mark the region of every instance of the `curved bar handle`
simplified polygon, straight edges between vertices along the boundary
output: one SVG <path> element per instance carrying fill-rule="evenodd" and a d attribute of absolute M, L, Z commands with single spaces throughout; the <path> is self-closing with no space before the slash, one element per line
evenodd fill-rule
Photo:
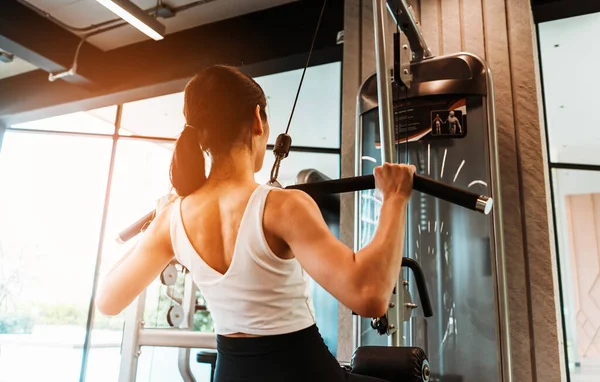
<path fill-rule="evenodd" d="M 413 189 L 466 208 L 486 215 L 491 212 L 493 205 L 493 199 L 484 195 L 480 195 L 415 174 L 413 178 Z M 299 189 L 314 197 L 319 195 L 345 193 L 371 189 L 375 189 L 375 180 L 373 175 L 363 175 L 365 176 L 352 177 L 319 182 L 294 185 L 285 187 L 287 189 Z M 147 214 L 129 227 L 119 233 L 117 240 L 122 243 L 132 238 L 142 231 L 142 229 L 154 219 L 154 211 Z"/>
<path fill-rule="evenodd" d="M 429 317 L 433 316 L 433 312 L 427 288 L 423 271 L 418 262 L 405 256 L 402 260 L 402 267 L 406 267 L 410 269 L 414 275 L 419 295 L 419 297 L 423 311 L 425 317 Z"/>
<path fill-rule="evenodd" d="M 476 194 L 429 178 L 416 174 L 413 177 L 413 189 L 418 191 L 463 207 L 487 215 L 491 212 L 493 206 L 493 202 L 492 198 L 482 195 Z M 311 195 L 326 193 L 326 194 L 352 192 L 375 188 L 375 180 L 373 175 L 365 175 L 361 176 L 312 183 L 289 186 L 285 189 L 299 189 Z"/>

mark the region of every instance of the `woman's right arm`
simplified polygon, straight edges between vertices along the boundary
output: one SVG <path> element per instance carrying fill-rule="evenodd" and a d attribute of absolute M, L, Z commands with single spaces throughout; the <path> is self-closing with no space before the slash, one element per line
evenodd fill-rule
<path fill-rule="evenodd" d="M 371 242 L 356 253 L 339 241 L 330 231 L 313 199 L 303 192 L 290 190 L 272 193 L 268 200 L 281 207 L 278 214 L 266 208 L 264 225 L 287 244 L 294 255 L 312 278 L 347 307 L 363 317 L 380 317 L 387 311 L 389 300 L 400 273 L 403 251 L 406 206 L 412 190 L 412 180 L 415 166 L 385 164 L 374 170 L 376 185 L 383 197 L 378 226 Z"/>

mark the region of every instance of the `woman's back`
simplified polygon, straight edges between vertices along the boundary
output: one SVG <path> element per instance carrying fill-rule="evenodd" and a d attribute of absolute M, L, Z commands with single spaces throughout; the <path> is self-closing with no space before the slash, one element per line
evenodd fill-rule
<path fill-rule="evenodd" d="M 378 317 L 385 313 L 401 267 L 404 236 L 404 219 L 397 218 L 406 212 L 406 203 L 411 192 L 414 168 L 385 164 L 374 171 L 376 184 L 383 198 L 378 227 L 370 244 L 356 253 L 336 239 L 328 228 L 314 200 L 300 191 L 274 190 L 254 183 L 254 175 L 262 168 L 270 130 L 267 119 L 265 94 L 254 80 L 232 67 L 213 66 L 203 70 L 187 84 L 184 94 L 184 113 L 186 124 L 176 143 L 170 169 L 171 183 L 179 198 L 170 208 L 157 210 L 157 215 L 135 247 L 123 257 L 107 275 L 96 299 L 97 306 L 104 314 L 118 314 L 146 288 L 175 257 L 189 269 L 208 302 L 218 336 L 217 380 L 221 382 L 244 381 L 342 381 L 348 377 L 327 349 L 316 327 L 307 285 L 308 275 L 347 307 L 361 316 Z M 206 157 L 211 159 L 210 173 L 206 176 Z M 236 338 L 250 335 L 256 338 Z"/>
<path fill-rule="evenodd" d="M 232 189 L 207 188 L 178 201 L 172 205 L 170 229 L 175 257 L 188 269 L 206 299 L 214 321 L 217 335 L 280 335 L 307 328 L 315 323 L 313 307 L 308 288 L 308 277 L 295 258 L 283 259 L 277 256 L 270 247 L 265 237 L 263 222 L 265 204 L 271 188 L 254 185 L 254 189 L 247 187 Z"/>
<path fill-rule="evenodd" d="M 250 183 L 237 187 L 226 186 L 207 182 L 207 184 L 194 193 L 186 197 L 181 206 L 182 217 L 185 223 L 186 233 L 194 248 L 199 249 L 203 260 L 212 268 L 221 274 L 225 274 L 231 263 L 241 221 L 251 196 L 256 188 L 256 184 Z"/>

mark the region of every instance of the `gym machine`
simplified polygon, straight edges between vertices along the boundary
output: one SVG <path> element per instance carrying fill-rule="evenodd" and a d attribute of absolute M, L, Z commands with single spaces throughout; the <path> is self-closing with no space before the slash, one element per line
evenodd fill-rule
<path fill-rule="evenodd" d="M 409 6 L 403 0 L 373 0 L 377 73 L 363 83 L 357 101 L 356 177 L 296 185 L 286 188 L 303 190 L 316 199 L 328 194 L 361 191 L 355 195 L 356 212 L 355 237 L 357 250 L 370 240 L 378 215 L 377 199 L 373 197 L 374 179 L 371 174 L 373 167 L 383 162 L 409 162 L 417 165 L 420 175 L 415 175 L 413 188 L 417 191 L 409 204 L 404 262 L 414 271 L 415 277 L 403 272 L 393 294 L 388 313 L 383 317 L 354 319 L 354 338 L 355 352 L 349 368 L 355 373 L 370 375 L 393 381 L 434 381 L 491 380 L 511 381 L 504 260 L 493 92 L 491 73 L 483 61 L 467 53 L 432 58 Z M 214 348 L 215 334 L 190 332 L 189 326 L 167 335 L 162 329 L 143 330 L 140 319 L 143 294 L 130 309 L 136 313 L 128 323 L 127 346 L 123 346 L 124 357 L 121 381 L 132 381 L 136 353 L 141 345 Z M 386 33 L 384 20 L 389 11 L 398 26 L 394 39 L 394 64 L 386 63 Z M 138 234 L 154 217 L 154 210 L 118 235 L 122 242 Z M 419 290 L 421 309 L 426 317 L 436 312 L 434 325 L 411 313 L 419 307 L 412 302 L 409 291 L 413 286 Z M 427 289 L 432 291 L 433 310 L 429 305 Z M 432 366 L 421 348 L 431 351 Z M 493 215 L 487 216 L 492 209 L 494 198 L 496 205 Z M 190 317 L 190 310 L 184 310 L 184 317 Z"/>
<path fill-rule="evenodd" d="M 510 351 L 503 243 L 497 145 L 494 109 L 493 83 L 490 70 L 482 60 L 468 52 L 433 58 L 422 36 L 411 9 L 404 0 L 373 0 L 377 71 L 362 84 L 357 98 L 356 155 L 355 175 L 371 174 L 374 167 L 384 162 L 410 163 L 416 165 L 418 173 L 445 184 L 493 196 L 495 206 L 492 216 L 471 213 L 442 198 L 432 198 L 431 194 L 415 192 L 409 201 L 404 256 L 415 260 L 422 266 L 435 313 L 434 319 L 427 320 L 411 313 L 419 307 L 411 301 L 409 289 L 419 284 L 418 278 L 411 278 L 407 271 L 401 274 L 386 315 L 378 318 L 354 317 L 354 345 L 356 349 L 367 346 L 417 346 L 426 350 L 429 356 L 432 381 L 511 381 L 510 364 Z M 379 203 L 370 189 L 355 194 L 355 250 L 360 249 L 371 240 L 378 219 Z M 389 12 L 396 24 L 393 44 L 386 44 L 385 18 Z M 393 47 L 394 63 L 386 63 L 386 49 Z M 421 301 L 424 315 L 429 313 Z"/>

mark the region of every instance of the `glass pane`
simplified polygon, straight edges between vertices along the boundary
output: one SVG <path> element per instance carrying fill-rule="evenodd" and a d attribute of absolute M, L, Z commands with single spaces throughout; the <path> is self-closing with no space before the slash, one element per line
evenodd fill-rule
<path fill-rule="evenodd" d="M 600 309 L 598 305 L 600 296 L 600 172 L 567 170 L 553 170 L 554 206 L 556 221 L 560 270 L 563 298 L 563 311 L 566 331 L 569 366 L 572 382 L 597 380 L 600 375 L 600 338 L 596 335 L 600 330 Z"/>
<path fill-rule="evenodd" d="M 292 152 L 287 158 L 283 160 L 280 168 L 278 180 L 284 186 L 295 184 L 296 177 L 301 170 L 308 169 L 316 169 L 332 179 L 339 179 L 340 158 L 339 154 L 312 153 L 302 152 Z M 274 162 L 274 157 L 271 151 L 267 151 L 262 169 L 255 175 L 256 181 L 260 184 L 265 184 L 269 181 L 271 169 Z"/>
<path fill-rule="evenodd" d="M 184 92 L 141 100 L 124 104 L 121 122 L 120 134 L 125 135 L 135 135 L 176 138 L 183 129 L 185 123 L 185 119 L 183 115 Z"/>
<path fill-rule="evenodd" d="M 341 89 L 341 63 L 337 62 L 308 68 L 303 83 L 290 129 L 290 134 L 293 139 L 293 146 L 340 148 Z M 267 111 L 271 129 L 269 143 L 274 145 L 276 137 L 286 129 L 302 73 L 301 69 L 254 78 L 263 89 L 267 97 Z"/>
<path fill-rule="evenodd" d="M 122 139 L 118 142 L 113 176 L 106 231 L 100 268 L 100 275 L 104 275 L 137 240 L 133 239 L 125 244 L 118 244 L 115 239 L 118 232 L 154 208 L 157 199 L 170 191 L 169 170 L 173 143 L 140 140 Z M 85 379 L 89 382 L 117 381 L 120 364 L 120 350 L 124 318 L 124 312 L 117 316 L 111 317 L 105 316 L 96 310 L 91 339 L 91 347 L 88 359 L 88 368 Z"/>
<path fill-rule="evenodd" d="M 178 368 L 178 359 L 180 351 L 185 351 L 185 349 L 174 348 L 170 347 L 142 347 L 138 363 L 136 382 L 153 382 L 176 381 L 182 381 L 183 379 Z M 198 352 L 203 349 L 189 349 L 189 366 L 192 374 L 197 382 L 210 382 L 211 366 L 209 363 L 200 363 L 196 361 Z"/>
<path fill-rule="evenodd" d="M 336 154 L 313 153 L 299 152 L 293 152 L 282 163 L 279 174 L 279 182 L 284 186 L 293 185 L 299 172 L 305 169 L 316 169 L 332 179 L 338 179 L 340 175 L 340 156 Z M 310 287 L 315 309 L 316 321 L 325 343 L 331 352 L 335 355 L 337 351 L 337 340 L 338 332 L 337 323 L 338 301 L 319 285 L 311 280 Z M 255 177 L 256 181 L 261 184 L 266 184 L 269 180 L 271 168 L 274 161 L 274 157 L 271 152 L 267 152 L 262 170 Z M 337 222 L 328 221 L 329 227 L 336 235 L 339 230 L 339 216 L 337 216 Z"/>
<path fill-rule="evenodd" d="M 600 164 L 600 128 L 600 113 L 598 113 L 598 88 L 600 84 L 600 73 L 598 69 L 598 60 L 600 56 L 600 46 L 597 42 L 597 38 L 600 34 L 600 13 L 563 19 L 539 24 L 539 35 L 547 128 L 550 145 L 550 158 L 552 162 Z"/>
<path fill-rule="evenodd" d="M 291 128 L 294 146 L 339 148 L 341 89 L 341 63 L 337 62 L 308 68 L 294 116 Z M 163 137 L 177 137 L 181 132 L 185 123 L 183 112 L 183 92 L 123 104 L 124 105 L 121 123 L 121 134 Z M 255 78 L 267 95 L 267 111 L 272 130 L 269 143 L 274 144 L 277 135 L 285 130 L 292 107 L 302 69 Z"/>
<path fill-rule="evenodd" d="M 398 216 L 407 220 L 404 256 L 412 258 L 420 264 L 424 274 L 434 314 L 432 318 L 424 318 L 420 307 L 400 332 L 401 342 L 422 347 L 428 355 L 431 363 L 432 380 L 496 381 L 499 377 L 498 352 L 499 348 L 496 336 L 495 285 L 490 239 L 490 218 L 418 192 L 414 192 L 409 203 L 407 216 Z M 467 135 L 460 139 L 432 137 L 428 134 L 414 142 L 397 145 L 399 159 L 416 165 L 418 173 L 442 182 L 487 195 L 489 182 L 485 150 L 473 150 L 472 147 L 486 147 L 485 116 L 481 97 L 447 98 L 422 97 L 411 99 L 411 115 L 405 117 L 417 120 L 430 120 L 432 110 L 461 110 Z M 380 151 L 375 144 L 378 139 L 378 116 L 376 109 L 362 115 L 362 174 L 371 174 L 380 161 Z M 361 192 L 359 238 L 359 246 L 363 247 L 371 240 L 379 218 L 380 204 L 371 190 Z M 361 345 L 388 345 L 388 335 L 381 336 L 370 327 L 371 318 L 362 318 Z M 410 281 L 411 296 L 416 305 L 421 305 L 412 276 L 404 270 L 403 278 Z"/>
<path fill-rule="evenodd" d="M 111 150 L 112 139 L 6 132 L 0 156 L 0 234 L 0 379 L 4 381 L 35 381 L 39 380 L 78 381 L 80 372 L 89 306 L 95 267 Z"/>
<path fill-rule="evenodd" d="M 117 106 L 111 106 L 103 108 L 79 112 L 52 117 L 29 122 L 12 125 L 11 128 L 21 129 L 44 130 L 54 131 L 75 132 L 106 134 L 113 134 L 115 129 L 114 125 L 116 117 Z"/>

